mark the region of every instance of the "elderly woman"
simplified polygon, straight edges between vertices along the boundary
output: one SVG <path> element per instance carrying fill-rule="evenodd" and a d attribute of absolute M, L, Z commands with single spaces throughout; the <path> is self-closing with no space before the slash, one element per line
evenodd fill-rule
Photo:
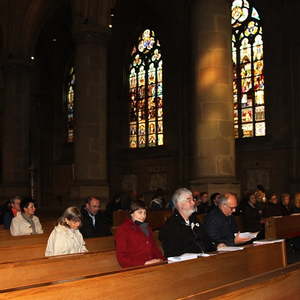
<path fill-rule="evenodd" d="M 11 235 L 16 236 L 26 235 L 37 234 L 42 234 L 43 230 L 38 217 L 34 215 L 36 210 L 34 203 L 32 199 L 22 199 L 21 203 L 20 204 L 21 213 L 17 215 L 13 218 L 11 223 L 10 228 Z"/>
<path fill-rule="evenodd" d="M 152 231 L 148 224 L 144 222 L 146 218 L 146 209 L 145 204 L 141 201 L 133 201 L 130 206 L 130 218 L 126 220 L 123 224 L 118 227 L 115 238 L 116 242 L 116 254 L 119 262 L 122 267 L 129 267 L 143 265 L 147 265 L 157 263 L 163 261 L 163 255 L 156 245 L 154 240 Z"/>
<path fill-rule="evenodd" d="M 87 252 L 86 246 L 81 233 L 80 234 L 79 228 L 81 224 L 81 215 L 79 209 L 75 207 L 70 207 L 65 210 L 63 214 L 58 221 L 58 225 L 54 228 L 49 237 L 46 250 L 45 252 L 45 256 L 50 256 L 68 254 Z"/>

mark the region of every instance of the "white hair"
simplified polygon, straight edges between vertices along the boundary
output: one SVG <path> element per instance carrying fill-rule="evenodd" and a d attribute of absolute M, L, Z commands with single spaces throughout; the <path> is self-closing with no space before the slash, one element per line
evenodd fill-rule
<path fill-rule="evenodd" d="M 186 201 L 187 196 L 192 196 L 192 192 L 189 189 L 185 188 L 178 188 L 174 193 L 172 197 L 172 201 L 175 207 L 177 208 L 177 203 L 180 202 Z"/>

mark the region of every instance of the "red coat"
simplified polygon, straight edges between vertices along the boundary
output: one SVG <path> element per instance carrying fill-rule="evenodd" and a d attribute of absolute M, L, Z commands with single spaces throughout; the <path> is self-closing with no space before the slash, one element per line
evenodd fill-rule
<path fill-rule="evenodd" d="M 156 244 L 153 237 L 153 232 L 148 225 L 149 232 L 149 236 L 146 236 L 142 230 L 131 219 L 127 219 L 123 224 L 118 227 L 116 233 L 115 237 L 116 243 L 116 253 L 119 264 L 123 267 L 129 267 L 143 265 L 147 261 L 153 259 L 163 259 L 163 256 Z"/>

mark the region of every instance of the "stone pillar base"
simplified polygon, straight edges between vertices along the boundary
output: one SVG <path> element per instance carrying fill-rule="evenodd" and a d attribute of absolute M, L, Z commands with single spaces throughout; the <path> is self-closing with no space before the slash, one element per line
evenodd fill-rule
<path fill-rule="evenodd" d="M 93 184 L 85 183 L 81 183 L 79 182 L 71 187 L 70 196 L 70 204 L 79 207 L 83 204 L 84 199 L 89 196 L 94 196 L 100 199 L 101 201 L 101 206 L 104 207 L 108 201 L 109 199 L 109 187 L 107 183 Z"/>
<path fill-rule="evenodd" d="M 236 193 L 239 197 L 241 193 L 240 188 L 240 183 L 234 178 L 212 178 L 208 179 L 204 179 L 192 181 L 190 182 L 191 190 L 196 190 L 202 192 L 208 192 L 210 196 L 213 193 L 218 192 L 222 194 L 229 192 L 234 193 Z"/>

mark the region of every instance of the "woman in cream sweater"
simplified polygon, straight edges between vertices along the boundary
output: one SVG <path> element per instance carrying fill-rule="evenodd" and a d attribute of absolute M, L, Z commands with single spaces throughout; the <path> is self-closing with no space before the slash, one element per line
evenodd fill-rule
<path fill-rule="evenodd" d="M 68 254 L 87 252 L 86 246 L 82 236 L 78 228 L 81 224 L 81 215 L 79 210 L 75 207 L 68 207 L 58 221 L 58 225 L 54 228 L 49 237 L 46 250 L 45 252 L 45 256 L 50 256 Z"/>
<path fill-rule="evenodd" d="M 33 234 L 42 234 L 43 230 L 40 222 L 38 217 L 34 215 L 36 210 L 34 203 L 32 199 L 22 199 L 20 206 L 21 212 L 16 215 L 12 220 L 10 227 L 10 231 L 12 236 L 30 235 Z"/>

